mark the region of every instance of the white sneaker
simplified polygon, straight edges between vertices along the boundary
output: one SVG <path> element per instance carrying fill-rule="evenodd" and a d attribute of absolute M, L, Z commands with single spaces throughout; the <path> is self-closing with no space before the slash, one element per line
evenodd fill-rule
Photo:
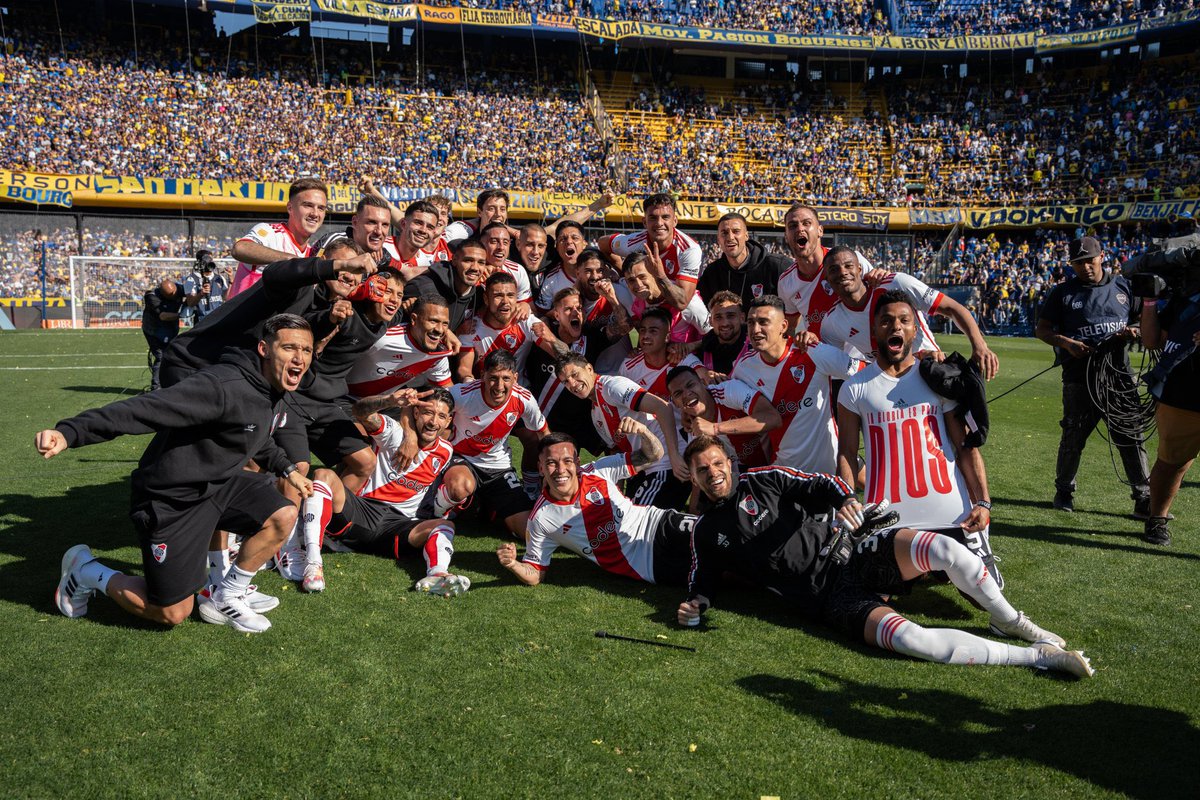
<path fill-rule="evenodd" d="M 990 631 L 995 635 L 1024 640 L 1028 642 L 1052 642 L 1060 648 L 1066 647 L 1066 641 L 1061 636 L 1041 628 L 1034 623 L 1022 612 L 1018 612 L 1018 616 L 1015 620 L 1008 622 L 1002 622 L 994 617 L 990 620 Z"/>
<path fill-rule="evenodd" d="M 326 585 L 323 570 L 323 564 L 312 562 L 306 565 L 304 571 L 301 583 L 301 587 L 303 591 L 312 593 L 325 591 Z"/>
<path fill-rule="evenodd" d="M 208 602 L 200 602 L 199 607 L 200 617 L 208 623 L 228 625 L 241 632 L 252 633 L 264 632 L 271 627 L 270 621 L 264 616 L 254 611 L 247 602 L 245 595 L 229 597 L 218 587 L 211 594 Z"/>
<path fill-rule="evenodd" d="M 419 592 L 446 597 L 458 596 L 466 592 L 470 587 L 471 583 L 468 577 L 449 573 L 434 575 L 429 575 L 417 581 L 414 589 Z"/>
<path fill-rule="evenodd" d="M 1068 651 L 1050 641 L 1034 643 L 1033 647 L 1037 652 L 1037 660 L 1035 666 L 1039 669 L 1052 669 L 1069 673 L 1081 678 L 1094 676 L 1095 672 L 1082 651 Z"/>
<path fill-rule="evenodd" d="M 280 602 L 278 598 L 259 591 L 255 584 L 251 584 L 245 596 L 247 605 L 255 612 L 261 614 L 279 607 Z M 215 585 L 208 585 L 198 593 L 198 601 L 200 605 L 212 602 L 211 594 L 215 589 Z"/>
<path fill-rule="evenodd" d="M 306 552 L 301 537 L 294 531 L 275 555 L 275 567 L 279 572 L 281 576 L 290 581 L 299 581 L 303 580 L 307 559 Z"/>
<path fill-rule="evenodd" d="M 60 581 L 55 591 L 55 602 L 62 615 L 72 618 L 82 617 L 87 613 L 88 602 L 94 590 L 81 585 L 77 570 L 85 564 L 95 560 L 90 548 L 82 543 L 69 549 L 62 558 Z"/>

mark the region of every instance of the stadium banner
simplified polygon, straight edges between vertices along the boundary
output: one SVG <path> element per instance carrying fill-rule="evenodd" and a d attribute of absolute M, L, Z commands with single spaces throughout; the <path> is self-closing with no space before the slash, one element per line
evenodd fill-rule
<path fill-rule="evenodd" d="M 964 221 L 962 209 L 956 208 L 929 208 L 919 209 L 915 208 L 908 211 L 908 226 L 931 226 L 941 228 L 949 228 Z"/>
<path fill-rule="evenodd" d="M 1086 49 L 1133 41 L 1136 37 L 1139 27 L 1137 23 L 1064 34 L 1051 34 L 1039 36 L 1037 40 L 1037 52 L 1041 53 L 1072 49 Z"/>
<path fill-rule="evenodd" d="M 388 22 L 398 22 L 416 19 L 416 5 L 398 5 L 382 2 L 372 2 L 368 0 L 312 0 L 319 11 L 373 19 Z M 457 22 L 457 15 L 455 15 L 453 22 Z"/>
<path fill-rule="evenodd" d="M 256 23 L 267 24 L 298 22 L 311 22 L 311 7 L 306 3 L 283 2 L 270 4 L 256 1 L 253 6 Z"/>
<path fill-rule="evenodd" d="M 1142 30 L 1154 30 L 1171 27 L 1177 25 L 1194 23 L 1200 21 L 1200 8 L 1165 14 L 1159 17 L 1146 18 L 1142 22 Z"/>
<path fill-rule="evenodd" d="M 463 7 L 459 9 L 462 24 L 497 27 L 528 27 L 533 24 L 531 13 L 524 11 L 483 9 Z"/>
<path fill-rule="evenodd" d="M 1194 198 L 1170 201 L 1113 203 L 1090 205 L 1053 205 L 963 209 L 965 227 L 975 229 L 998 228 L 1024 228 L 1056 225 L 1089 226 L 1110 223 L 1152 221 L 1200 215 L 1200 200 Z"/>
<path fill-rule="evenodd" d="M 70 208 L 74 205 L 74 193 L 81 190 L 90 190 L 90 177 L 80 177 L 17 172 L 6 170 L 0 170 L 0 198 L 6 201 L 25 203 L 36 205 L 52 205 Z"/>
<path fill-rule="evenodd" d="M 909 36 L 881 35 L 873 37 L 873 49 L 882 50 L 921 51 L 1017 50 L 1034 47 L 1039 34 L 1035 32 L 998 35 L 977 35 L 931 38 Z"/>
<path fill-rule="evenodd" d="M 433 24 L 457 25 L 461 23 L 460 9 L 455 7 L 435 7 L 420 5 L 411 7 L 416 11 L 414 18 Z"/>

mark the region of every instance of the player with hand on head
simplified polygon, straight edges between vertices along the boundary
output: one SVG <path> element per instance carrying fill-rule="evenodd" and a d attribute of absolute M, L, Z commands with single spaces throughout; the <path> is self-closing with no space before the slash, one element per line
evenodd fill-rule
<path fill-rule="evenodd" d="M 695 522 L 690 541 L 691 559 L 687 599 L 675 610 L 680 625 L 695 626 L 711 604 L 727 570 L 777 594 L 789 606 L 867 644 L 920 659 L 956 665 L 1010 665 L 1062 671 L 1082 678 L 1095 673 L 1081 651 L 1066 651 L 1063 638 L 1040 627 L 1012 607 L 982 561 L 954 539 L 934 532 L 901 528 L 879 529 L 889 523 L 874 510 L 862 508 L 849 485 L 829 475 L 804 473 L 780 466 L 739 471 L 722 441 L 704 435 L 693 440 L 685 453 L 695 485 L 703 495 L 702 514 Z M 991 632 L 1033 643 L 1031 647 L 999 643 L 955 629 L 925 628 L 897 613 L 883 598 L 907 593 L 918 579 L 932 571 L 943 571 L 956 587 L 990 615 Z"/>
<path fill-rule="evenodd" d="M 638 253 L 627 257 L 622 264 L 622 274 L 634 300 L 628 311 L 636 323 L 648 309 L 662 309 L 670 316 L 670 343 L 687 343 L 696 342 L 711 329 L 708 310 L 698 294 L 694 295 L 686 307 L 680 311 L 666 302 L 666 298 L 653 274 L 662 271 L 661 263 L 654 273 L 647 265 L 657 257 L 652 253 Z"/>
<path fill-rule="evenodd" d="M 604 457 L 585 466 L 580 465 L 578 447 L 568 434 L 552 433 L 539 443 L 539 465 L 544 487 L 529 518 L 526 552 L 518 561 L 516 547 L 508 542 L 496 551 L 500 563 L 526 585 L 538 585 L 549 566 L 552 553 L 559 545 L 592 561 L 608 572 L 651 583 L 682 584 L 688 568 L 688 538 L 694 518 L 682 513 L 633 503 L 621 491 L 617 484 L 662 459 L 662 445 L 641 422 L 626 416 L 618 423 L 622 438 L 640 441 L 636 451 Z"/>
<path fill-rule="evenodd" d="M 230 299 L 256 284 L 261 278 L 265 265 L 290 259 L 308 257 L 313 251 L 306 242 L 319 231 L 324 222 L 328 204 L 328 188 L 324 182 L 314 178 L 301 178 L 292 183 L 289 188 L 287 208 L 288 218 L 285 223 L 264 223 L 254 226 L 248 234 L 234 243 L 230 253 L 239 263 L 226 298 Z"/>
<path fill-rule="evenodd" d="M 309 565 L 320 564 L 322 538 L 357 552 L 376 554 L 399 560 L 403 555 L 421 552 L 426 564 L 426 575 L 416 582 L 416 591 L 447 596 L 462 594 L 471 586 L 468 578 L 449 572 L 455 529 L 452 521 L 427 517 L 431 509 L 426 500 L 450 463 L 454 450 L 443 438 L 453 418 L 454 402 L 449 390 L 439 388 L 420 393 L 413 389 L 401 389 L 390 394 L 363 398 L 355 403 L 351 413 L 373 439 L 378 456 L 374 473 L 359 492 L 348 491 L 336 473 L 324 468 L 314 471 L 313 494 L 305 502 L 300 524 Z M 417 457 L 402 468 L 395 460 L 401 441 L 414 434 L 419 447 Z M 409 417 L 409 429 L 379 412 L 392 408 L 402 409 Z M 323 573 L 319 581 L 304 581 L 307 592 L 325 590 Z M 466 501 L 465 497 L 452 498 L 457 504 Z"/>
<path fill-rule="evenodd" d="M 519 301 L 519 287 L 517 281 L 507 271 L 496 271 L 485 282 L 482 313 L 479 317 L 468 321 L 459 332 L 463 348 L 456 369 L 458 380 L 463 383 L 477 376 L 478 367 L 490 352 L 503 349 L 515 357 L 519 377 L 526 375 L 525 364 L 530 351 L 535 344 L 555 359 L 566 354 L 568 349 L 541 320 L 528 314 L 528 305 Z M 518 315 L 519 307 L 524 307 L 527 313 L 523 318 Z"/>
<path fill-rule="evenodd" d="M 954 411 L 957 403 L 934 392 L 921 375 L 913 349 L 917 336 L 919 312 L 906 292 L 886 292 L 875 301 L 872 337 L 878 344 L 875 361 L 846 382 L 839 396 L 837 417 L 838 461 L 837 472 L 843 480 L 851 481 L 857 469 L 860 434 L 865 444 L 866 472 L 865 500 L 872 505 L 886 500 L 899 515 L 899 525 L 947 534 L 964 543 L 979 558 L 1000 589 L 1004 587 L 988 538 L 991 505 L 984 462 L 978 448 L 962 446 L 966 438 L 965 424 Z"/>
<path fill-rule="evenodd" d="M 297 516 L 296 506 L 276 490 L 272 476 L 243 469 L 252 458 L 289 482 L 302 496 L 311 493 L 311 484 L 270 438 L 285 410 L 285 396 L 297 389 L 312 359 L 313 343 L 309 325 L 300 317 L 284 313 L 267 320 L 255 353 L 232 349 L 219 364 L 194 374 L 174 386 L 81 413 L 37 434 L 35 447 L 47 460 L 67 449 L 108 441 L 122 435 L 155 434 L 132 475 L 131 519 L 139 535 L 145 577 L 128 576 L 101 564 L 85 544 L 70 548 L 62 560 L 62 575 L 54 597 L 60 612 L 69 617 L 85 616 L 92 593 L 105 593 L 133 616 L 168 625 L 178 625 L 191 614 L 195 593 L 206 585 L 206 550 L 215 530 L 226 530 L 247 536 L 236 560 L 200 608 L 203 620 L 248 632 L 266 631 L 271 623 L 257 611 L 273 608 L 279 601 L 253 591 L 250 581 L 291 531 Z"/>
<path fill-rule="evenodd" d="M 765 396 L 738 380 L 731 379 L 708 386 L 694 368 L 681 364 L 671 369 L 666 376 L 670 400 L 679 412 L 681 429 L 686 433 L 688 442 L 701 435 L 717 437 L 728 444 L 740 464 L 745 467 L 764 466 L 773 462 L 768 434 L 782 426 L 782 417 Z"/>

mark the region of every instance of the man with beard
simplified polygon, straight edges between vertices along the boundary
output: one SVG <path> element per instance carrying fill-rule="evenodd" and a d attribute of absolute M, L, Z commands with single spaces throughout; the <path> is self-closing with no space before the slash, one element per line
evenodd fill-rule
<path fill-rule="evenodd" d="M 727 570 L 776 594 L 790 607 L 819 620 L 857 641 L 923 660 L 960 665 L 1007 665 L 1059 670 L 1083 678 L 1095 673 L 1082 651 L 1067 651 L 1063 638 L 1034 624 L 1007 601 L 984 563 L 955 540 L 934 532 L 904 528 L 878 529 L 881 522 L 874 512 L 867 516 L 849 485 L 828 475 L 803 473 L 781 466 L 750 469 L 739 474 L 722 441 L 705 435 L 694 440 L 685 453 L 696 487 L 704 494 L 703 513 L 696 521 L 690 539 L 691 562 L 687 598 L 676 610 L 678 624 L 695 627 L 709 608 Z M 897 613 L 884 598 L 907 593 L 919 578 L 934 571 L 944 572 L 956 587 L 990 615 L 990 632 L 1034 643 L 1029 647 L 999 643 L 955 629 L 924 628 Z"/>
<path fill-rule="evenodd" d="M 451 262 L 435 264 L 408 283 L 405 292 L 405 301 L 428 295 L 440 296 L 445 300 L 450 313 L 450 327 L 452 331 L 460 329 L 465 321 L 475 317 L 481 295 L 480 286 L 488 270 L 486 249 L 478 239 L 470 239 L 461 242 L 455 251 Z"/>
<path fill-rule="evenodd" d="M 292 183 L 289 189 L 287 208 L 288 218 L 285 223 L 264 223 L 257 225 L 245 236 L 233 244 L 231 254 L 240 261 L 226 298 L 230 299 L 256 284 L 261 278 L 264 266 L 279 261 L 308 256 L 312 253 L 307 242 L 321 227 L 325 220 L 328 190 L 324 182 L 313 178 L 302 178 Z"/>
<path fill-rule="evenodd" d="M 516 311 L 518 320 L 528 317 L 532 300 L 531 288 L 528 276 L 522 265 L 508 259 L 511 248 L 512 238 L 508 226 L 501 223 L 491 223 L 481 231 L 479 238 L 485 248 L 488 268 L 485 278 L 498 271 L 508 273 L 517 285 L 517 300 L 521 304 Z"/>
<path fill-rule="evenodd" d="M 790 268 L 788 260 L 781 255 L 769 254 L 761 243 L 751 238 L 746 218 L 737 212 L 731 212 L 722 216 L 718 222 L 717 241 L 723 254 L 704 268 L 697 286 L 697 293 L 708 303 L 719 291 L 730 291 L 737 295 L 742 309 L 746 310 L 753 299 L 769 294 L 778 294 L 779 277 Z"/>
<path fill-rule="evenodd" d="M 712 296 L 708 303 L 709 319 L 712 329 L 702 337 L 693 354 L 710 370 L 726 376 L 731 372 L 736 361 L 746 348 L 746 316 L 737 294 L 729 291 L 721 291 Z"/>
<path fill-rule="evenodd" d="M 643 202 L 644 230 L 638 233 L 604 236 L 598 242 L 600 250 L 606 257 L 614 255 L 624 258 L 636 252 L 645 252 L 656 257 L 647 263 L 666 298 L 664 302 L 679 310 L 686 309 L 696 291 L 696 286 L 702 271 L 702 248 L 696 241 L 677 229 L 678 218 L 674 199 L 669 195 L 660 193 L 649 197 Z"/>
<path fill-rule="evenodd" d="M 816 211 L 811 207 L 796 202 L 785 215 L 785 242 L 796 261 L 779 277 L 779 295 L 783 300 L 791 332 L 808 331 L 819 337 L 823 319 L 838 299 L 832 288 L 825 279 L 822 268 L 827 249 L 820 243 L 824 233 Z M 860 262 L 864 272 L 869 272 L 873 266 L 859 253 Z"/>
<path fill-rule="evenodd" d="M 449 387 L 452 382 L 448 358 L 454 353 L 447 345 L 449 329 L 449 309 L 446 300 L 437 295 L 424 295 L 409 310 L 409 322 L 392 325 L 370 349 L 359 357 L 347 377 L 349 395 L 358 398 L 374 395 L 389 394 L 400 388 L 423 388 L 427 386 Z"/>
<path fill-rule="evenodd" d="M 611 330 L 628 330 L 632 325 L 627 309 L 633 305 L 633 298 L 624 286 L 611 280 L 610 271 L 597 250 L 589 248 L 577 258 L 577 286 L 583 304 L 586 324 Z M 606 374 L 618 371 L 621 363 L 632 351 L 632 344 L 627 335 L 617 339 L 599 354 L 595 363 L 597 371 Z"/>
<path fill-rule="evenodd" d="M 541 288 L 549 272 L 547 254 L 548 234 L 545 228 L 537 223 L 530 223 L 521 227 L 517 236 L 516 247 L 519 261 L 524 268 L 530 285 L 531 296 L 536 299 L 540 297 Z"/>
<path fill-rule="evenodd" d="M 621 270 L 629 291 L 633 296 L 633 303 L 628 309 L 635 324 L 648 309 L 662 309 L 669 315 L 670 323 L 669 341 L 674 344 L 685 344 L 699 341 L 703 334 L 711 330 L 708 310 L 704 305 L 699 294 L 695 294 L 684 310 L 677 309 L 670 305 L 653 275 L 663 269 L 661 263 L 652 269 L 647 265 L 657 257 L 652 254 L 636 253 L 624 260 Z"/>
<path fill-rule="evenodd" d="M 865 446 L 866 474 L 865 500 L 872 505 L 886 500 L 899 515 L 899 525 L 948 534 L 961 541 L 981 559 L 1000 589 L 1005 584 L 996 566 L 988 535 L 991 505 L 984 463 L 979 449 L 961 446 L 966 437 L 965 425 L 954 412 L 957 403 L 935 393 L 920 374 L 913 349 L 917 334 L 919 312 L 907 292 L 894 291 L 883 294 L 874 304 L 873 335 L 878 344 L 873 364 L 846 381 L 839 396 L 837 418 L 838 461 L 837 472 L 844 480 L 852 480 L 857 469 L 860 434 Z"/>
<path fill-rule="evenodd" d="M 685 433 L 689 442 L 699 436 L 717 437 L 728 444 L 738 463 L 745 467 L 764 466 L 771 463 L 767 434 L 782 426 L 782 417 L 765 396 L 738 380 L 730 379 L 708 386 L 694 368 L 685 364 L 671 369 L 666 376 L 669 398 L 679 413 L 680 427 Z"/>
<path fill-rule="evenodd" d="M 271 623 L 246 602 L 251 580 L 283 540 L 296 521 L 296 506 L 277 491 L 272 476 L 246 471 L 243 466 L 253 458 L 284 479 L 300 494 L 311 493 L 311 485 L 270 438 L 284 411 L 285 396 L 297 389 L 313 355 L 313 339 L 307 323 L 296 315 L 284 314 L 266 319 L 255 351 L 232 350 L 220 363 L 196 373 L 172 387 L 86 411 L 36 435 L 37 450 L 47 460 L 68 448 L 108 441 L 122 435 L 155 434 L 132 475 L 131 518 L 140 540 L 145 577 L 131 577 L 101 564 L 86 545 L 75 545 L 63 556 L 61 577 L 55 596 L 57 607 L 67 617 L 84 616 L 93 592 L 106 594 L 132 615 L 161 624 L 177 625 L 191 615 L 195 594 L 206 582 L 206 550 L 215 529 L 229 530 L 247 536 L 237 557 L 201 609 L 202 619 L 249 633 L 266 631 Z"/>
<path fill-rule="evenodd" d="M 385 246 L 390 238 L 391 218 L 388 202 L 370 194 L 359 199 L 350 224 L 343 232 L 367 253 L 373 257 L 380 268 L 391 266 L 399 270 L 401 266 Z"/>
<path fill-rule="evenodd" d="M 527 313 L 529 305 L 519 302 L 519 283 L 506 271 L 493 272 L 485 282 L 482 314 L 467 324 L 460 332 L 463 349 L 456 369 L 459 381 L 464 382 L 476 377 L 476 368 L 491 351 L 504 350 L 514 355 L 519 376 L 526 376 L 525 364 L 530 351 L 535 344 L 556 360 L 568 352 L 567 346 L 559 341 L 539 318 L 531 316 L 519 317 L 518 308 L 524 306 Z"/>

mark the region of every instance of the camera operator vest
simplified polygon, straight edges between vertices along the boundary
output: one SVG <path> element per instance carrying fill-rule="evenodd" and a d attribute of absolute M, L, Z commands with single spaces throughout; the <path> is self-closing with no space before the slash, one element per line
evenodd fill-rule
<path fill-rule="evenodd" d="M 1129 324 L 1137 305 L 1137 300 L 1132 294 L 1125 278 L 1108 275 L 1098 284 L 1086 284 L 1075 275 L 1052 288 L 1042 308 L 1041 318 L 1049 320 L 1059 334 L 1078 340 L 1095 348 L 1102 342 L 1119 333 Z M 1059 358 L 1063 365 L 1063 381 L 1081 382 L 1086 379 L 1086 359 L 1078 359 L 1057 348 Z"/>

